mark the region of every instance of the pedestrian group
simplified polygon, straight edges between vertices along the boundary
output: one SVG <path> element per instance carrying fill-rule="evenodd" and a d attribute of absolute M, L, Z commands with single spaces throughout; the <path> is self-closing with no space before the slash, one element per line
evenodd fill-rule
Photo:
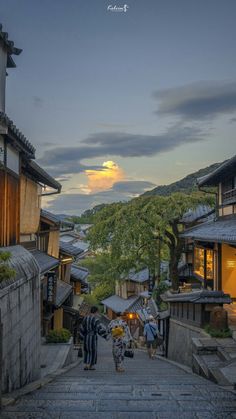
<path fill-rule="evenodd" d="M 125 356 L 130 357 L 134 356 L 133 348 L 134 346 L 134 341 L 127 323 L 122 317 L 122 313 L 116 313 L 116 318 L 110 322 L 107 328 L 101 322 L 98 315 L 98 308 L 94 306 L 90 309 L 90 314 L 84 317 L 80 329 L 80 337 L 83 341 L 84 366 L 84 370 L 95 370 L 95 366 L 97 362 L 97 347 L 98 335 L 107 340 L 112 339 L 112 353 L 116 372 L 124 372 L 124 360 Z M 146 344 L 149 358 L 154 359 L 156 354 L 158 343 L 160 339 L 158 328 L 153 316 L 149 316 L 144 328 L 144 336 L 146 339 Z"/>

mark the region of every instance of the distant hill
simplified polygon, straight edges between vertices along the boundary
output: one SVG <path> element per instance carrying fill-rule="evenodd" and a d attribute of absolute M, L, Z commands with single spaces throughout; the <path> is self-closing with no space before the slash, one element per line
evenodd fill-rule
<path fill-rule="evenodd" d="M 204 176 L 208 174 L 213 171 L 220 166 L 223 162 L 219 163 L 215 163 L 205 168 L 199 170 L 193 173 L 188 175 L 182 179 L 168 185 L 161 185 L 149 191 L 145 192 L 142 196 L 151 196 L 158 195 L 167 196 L 173 193 L 177 192 L 190 193 L 196 190 L 197 190 L 196 181 L 197 178 Z"/>

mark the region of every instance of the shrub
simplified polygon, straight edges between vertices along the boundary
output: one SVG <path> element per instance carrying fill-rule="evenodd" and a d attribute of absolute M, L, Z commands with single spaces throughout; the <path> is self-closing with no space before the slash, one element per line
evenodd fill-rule
<path fill-rule="evenodd" d="M 230 329 L 219 330 L 211 328 L 209 324 L 207 325 L 206 325 L 204 329 L 211 337 L 220 338 L 225 338 L 232 337 L 232 333 Z"/>
<path fill-rule="evenodd" d="M 49 343 L 67 343 L 69 340 L 71 336 L 71 334 L 69 330 L 63 328 L 61 329 L 51 330 L 46 337 L 46 342 Z"/>
<path fill-rule="evenodd" d="M 11 257 L 11 253 L 10 252 L 2 251 L 0 253 L 0 282 L 6 280 L 10 279 L 15 277 L 16 273 L 16 271 L 8 265 Z"/>

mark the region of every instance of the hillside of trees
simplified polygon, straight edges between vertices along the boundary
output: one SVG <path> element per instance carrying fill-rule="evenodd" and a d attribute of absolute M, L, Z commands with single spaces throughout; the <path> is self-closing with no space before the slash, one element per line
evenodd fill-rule
<path fill-rule="evenodd" d="M 205 168 L 199 170 L 195 172 L 188 175 L 182 179 L 171 184 L 167 185 L 161 185 L 151 190 L 144 193 L 143 196 L 153 196 L 157 195 L 162 196 L 168 196 L 173 193 L 180 192 L 187 194 L 191 193 L 198 190 L 196 183 L 197 178 L 204 176 L 208 174 L 213 171 L 220 166 L 223 162 L 219 163 L 215 163 Z"/>

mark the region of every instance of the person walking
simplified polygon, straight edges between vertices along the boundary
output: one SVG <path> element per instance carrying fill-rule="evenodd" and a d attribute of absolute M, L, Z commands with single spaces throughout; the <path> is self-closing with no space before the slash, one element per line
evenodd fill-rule
<path fill-rule="evenodd" d="M 144 335 L 146 339 L 146 342 L 148 354 L 150 359 L 154 359 L 155 355 L 156 355 L 157 347 L 158 328 L 156 322 L 154 321 L 154 317 L 150 315 L 148 318 L 148 320 L 144 327 Z"/>
<path fill-rule="evenodd" d="M 123 313 L 117 313 L 117 318 L 111 321 L 108 326 L 108 331 L 112 337 L 112 352 L 116 370 L 118 372 L 125 372 L 124 365 L 124 354 L 127 344 L 133 340 L 128 326 L 126 322 L 122 319 L 121 314 Z"/>
<path fill-rule="evenodd" d="M 83 319 L 80 329 L 80 335 L 83 340 L 84 356 L 84 363 L 85 365 L 84 370 L 95 370 L 95 366 L 97 362 L 97 335 L 99 335 L 106 339 L 108 334 L 106 328 L 102 324 L 97 316 L 98 312 L 98 308 L 96 306 L 92 306 L 90 312 L 90 314 Z"/>

